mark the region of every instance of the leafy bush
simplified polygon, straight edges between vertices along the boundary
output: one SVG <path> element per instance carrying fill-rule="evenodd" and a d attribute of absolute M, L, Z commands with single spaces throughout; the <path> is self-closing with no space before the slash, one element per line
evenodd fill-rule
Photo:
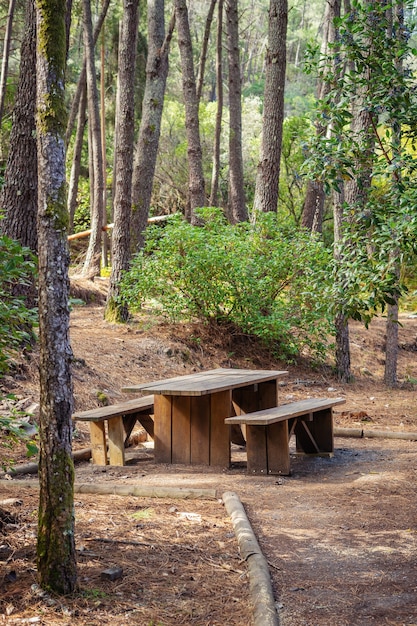
<path fill-rule="evenodd" d="M 23 411 L 12 410 L 9 415 L 0 415 L 0 446 L 4 449 L 12 449 L 17 443 L 21 442 L 25 444 L 28 458 L 38 453 L 38 448 L 34 439 L 34 430 L 37 430 L 35 426 L 28 427 L 28 423 L 21 418 L 28 414 Z M 0 458 L 0 466 L 4 471 L 13 465 L 12 460 L 6 459 L 3 454 Z M 6 399 L 15 400 L 14 395 L 8 395 Z M 4 399 L 0 395 L 0 402 Z"/>
<path fill-rule="evenodd" d="M 288 358 L 298 354 L 307 346 L 315 356 L 323 356 L 332 326 L 328 313 L 326 290 L 331 274 L 329 254 L 320 242 L 309 235 L 292 230 L 283 231 L 279 228 L 275 214 L 262 214 L 254 225 L 244 223 L 234 226 L 227 223 L 219 209 L 201 209 L 200 214 L 204 221 L 204 227 L 193 227 L 175 215 L 164 228 L 153 227 L 148 230 L 146 249 L 135 257 L 130 271 L 124 275 L 121 287 L 121 297 L 134 312 L 145 302 L 154 302 L 155 308 L 172 320 L 195 319 L 218 323 L 230 322 L 240 328 L 243 332 L 259 337 L 270 344 L 277 354 Z"/>
<path fill-rule="evenodd" d="M 30 250 L 23 247 L 17 242 L 3 235 L 0 235 L 0 376 L 7 371 L 10 357 L 19 346 L 31 339 L 30 331 L 37 320 L 36 311 L 28 309 L 25 305 L 24 296 L 17 295 L 17 286 L 29 285 L 35 273 L 35 262 L 34 257 Z"/>

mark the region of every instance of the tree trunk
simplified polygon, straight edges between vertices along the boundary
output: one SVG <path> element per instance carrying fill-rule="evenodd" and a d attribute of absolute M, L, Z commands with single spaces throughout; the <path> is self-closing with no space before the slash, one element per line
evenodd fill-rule
<path fill-rule="evenodd" d="M 338 379 L 342 382 L 347 383 L 351 381 L 350 343 L 349 342 L 349 330 L 348 319 L 342 313 L 338 313 L 335 320 L 336 334 L 336 353 L 337 375 Z"/>
<path fill-rule="evenodd" d="M 385 361 L 384 381 L 387 387 L 394 388 L 398 385 L 397 371 L 399 346 L 398 344 L 399 311 L 398 300 L 398 296 L 394 295 L 395 304 L 389 304 L 387 311 Z M 395 7 L 391 6 L 387 9 L 389 20 L 389 31 L 388 35 L 391 37 L 395 34 L 402 44 L 406 45 L 406 32 L 404 28 L 404 3 L 400 1 Z M 400 162 L 402 155 L 402 133 L 401 124 L 392 123 L 392 143 L 394 160 Z M 394 249 L 391 255 L 395 262 L 395 270 L 398 286 L 400 283 L 400 275 L 401 271 L 400 260 L 400 251 L 398 247 Z M 397 205 L 400 206 L 400 192 L 398 188 L 401 176 L 401 172 L 395 171 L 392 177 L 392 183 L 398 195 Z M 403 68 L 403 61 L 397 58 L 396 65 L 396 69 L 402 73 Z"/>
<path fill-rule="evenodd" d="M 175 12 L 171 20 L 166 38 L 165 37 L 164 6 L 166 0 L 148 0 L 148 55 L 146 69 L 146 80 L 142 108 L 142 114 L 133 173 L 132 194 L 131 245 L 132 251 L 136 251 L 143 247 L 144 241 L 143 235 L 148 220 L 159 141 L 165 90 L 169 64 L 168 59 L 169 49 L 175 23 Z"/>
<path fill-rule="evenodd" d="M 26 12 L 25 33 L 22 44 L 19 80 L 13 113 L 13 121 L 10 139 L 10 146 L 4 182 L 0 195 L 0 206 L 5 215 L 4 219 L 0 223 L 2 232 L 37 253 L 37 228 L 36 224 L 37 206 L 37 152 L 35 126 L 36 84 L 36 23 L 35 8 L 33 0 L 28 0 Z"/>
<path fill-rule="evenodd" d="M 305 202 L 304 201 L 301 223 L 302 226 L 316 233 L 321 233 L 324 214 L 325 195 L 323 182 L 318 180 L 309 180 L 307 186 Z M 323 35 L 321 47 L 321 54 L 324 59 L 327 56 L 337 40 L 337 30 L 335 24 L 335 19 L 340 18 L 341 10 L 341 0 L 328 0 L 325 6 L 325 10 L 323 30 Z M 317 92 L 319 100 L 324 99 L 329 92 L 330 86 L 330 82 L 326 77 L 318 79 Z M 322 123 L 316 123 L 316 133 L 317 137 L 322 137 L 326 135 L 327 129 L 327 125 Z"/>
<path fill-rule="evenodd" d="M 85 84 L 87 75 L 86 60 L 84 56 L 83 64 L 74 96 L 72 100 L 68 120 L 65 138 L 67 147 L 71 136 L 79 109 L 79 105 L 82 93 L 83 85 Z M 104 0 L 101 12 L 94 30 L 93 37 L 93 45 L 95 46 L 106 16 L 110 1 L 111 0 Z"/>
<path fill-rule="evenodd" d="M 105 316 L 107 320 L 120 322 L 127 321 L 129 315 L 127 306 L 118 302 L 116 297 L 120 294 L 119 286 L 123 271 L 129 270 L 130 260 L 130 225 L 133 158 L 134 124 L 134 96 L 138 22 L 138 0 L 124 0 L 121 33 L 119 47 L 118 72 L 117 141 L 115 146 L 116 176 L 114 207 L 114 223 L 112 239 L 112 269 L 106 307 Z"/>
<path fill-rule="evenodd" d="M 16 0 L 9 0 L 9 6 L 6 24 L 6 28 L 3 46 L 3 55 L 0 79 L 0 127 L 1 125 L 3 116 L 6 91 L 6 86 L 8 71 L 10 47 L 11 44 L 12 28 Z"/>
<path fill-rule="evenodd" d="M 242 122 L 241 89 L 240 58 L 239 49 L 238 4 L 237 0 L 226 0 L 226 28 L 227 32 L 229 103 L 229 199 L 228 203 L 229 209 L 229 222 L 234 223 L 246 221 L 248 217 L 244 188 L 243 160 L 242 151 Z"/>
<path fill-rule="evenodd" d="M 217 106 L 214 143 L 213 152 L 213 161 L 211 187 L 211 193 L 209 202 L 210 206 L 218 206 L 218 200 L 219 179 L 220 171 L 220 154 L 223 107 L 223 74 L 222 70 L 223 48 L 222 42 L 223 34 L 223 0 L 219 0 L 218 7 L 217 37 L 216 54 L 216 84 Z"/>
<path fill-rule="evenodd" d="M 74 151 L 69 183 L 68 186 L 68 201 L 69 223 L 69 233 L 73 233 L 74 218 L 77 205 L 77 199 L 80 170 L 86 118 L 87 94 L 86 83 L 84 83 L 84 88 L 82 91 L 80 100 L 76 136 L 74 146 Z"/>
<path fill-rule="evenodd" d="M 106 226 L 107 226 L 107 184 L 106 186 L 107 172 L 106 145 L 105 103 L 105 34 L 104 23 L 101 34 L 100 59 L 100 63 L 101 67 L 100 72 L 100 103 L 101 127 L 101 137 L 102 155 L 103 161 L 102 165 L 103 169 L 103 221 L 102 225 L 104 229 L 102 235 L 102 263 L 103 267 L 108 267 L 108 256 L 109 244 Z"/>
<path fill-rule="evenodd" d="M 288 14 L 287 0 L 271 0 L 269 11 L 268 48 L 266 58 L 266 66 L 261 155 L 258 166 L 255 190 L 254 207 L 254 214 L 258 211 L 267 212 L 276 212 L 278 202 L 282 131 L 284 115 L 284 96 L 286 65 L 286 38 Z"/>
<path fill-rule="evenodd" d="M 322 181 L 316 180 L 309 180 L 307 186 L 306 195 L 303 207 L 301 226 L 313 232 L 321 233 L 324 213 L 324 206 L 325 198 L 324 187 Z"/>
<path fill-rule="evenodd" d="M 394 305 L 388 305 L 387 313 L 386 332 L 385 364 L 384 379 L 385 385 L 389 388 L 395 388 L 398 383 L 397 374 L 398 352 L 399 351 L 398 344 L 398 311 L 399 313 L 398 302 Z"/>
<path fill-rule="evenodd" d="M 174 0 L 179 46 L 181 59 L 182 81 L 185 109 L 188 163 L 189 173 L 189 198 L 191 223 L 198 225 L 199 221 L 195 213 L 195 209 L 206 206 L 205 184 L 203 172 L 202 153 L 199 128 L 199 105 L 197 96 L 192 47 L 186 0 Z"/>
<path fill-rule="evenodd" d="M 73 400 L 70 365 L 72 355 L 69 340 L 69 297 L 67 229 L 68 220 L 65 185 L 65 146 L 64 137 L 66 121 L 64 90 L 66 51 L 65 25 L 66 7 L 65 0 L 45 0 L 37 5 L 37 121 L 38 165 L 39 306 L 40 396 L 40 443 L 39 480 L 40 486 L 37 555 L 37 566 L 41 586 L 66 595 L 75 591 L 77 579 L 74 532 L 73 493 L 74 471 L 71 449 L 72 415 Z"/>
<path fill-rule="evenodd" d="M 94 185 L 91 206 L 91 233 L 89 243 L 82 273 L 85 277 L 92 277 L 100 275 L 100 268 L 102 233 L 104 206 L 103 200 L 104 196 L 103 159 L 101 143 L 101 126 L 99 112 L 99 101 L 96 81 L 91 6 L 90 0 L 83 0 L 83 14 L 84 42 L 86 63 L 87 79 L 88 119 L 90 130 L 92 163 L 94 174 Z"/>
<path fill-rule="evenodd" d="M 210 0 L 210 4 L 206 20 L 201 52 L 199 66 L 197 84 L 197 98 L 200 102 L 204 81 L 205 68 L 207 57 L 207 52 L 210 35 L 211 27 L 213 19 L 214 11 L 217 0 Z"/>

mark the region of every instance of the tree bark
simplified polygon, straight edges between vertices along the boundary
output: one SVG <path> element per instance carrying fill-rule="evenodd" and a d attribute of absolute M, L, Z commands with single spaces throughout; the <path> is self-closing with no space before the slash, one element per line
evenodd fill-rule
<path fill-rule="evenodd" d="M 325 197 L 324 188 L 322 181 L 316 180 L 309 180 L 307 184 L 306 196 L 304 202 L 301 222 L 301 226 L 313 232 L 320 233 L 322 232 L 322 226 L 323 222 Z"/>
<path fill-rule="evenodd" d="M 186 0 L 175 0 L 175 10 L 181 61 L 182 81 L 185 109 L 188 163 L 189 173 L 189 190 L 190 219 L 192 224 L 199 224 L 199 220 L 195 214 L 195 209 L 206 206 L 205 182 L 203 173 L 202 152 L 199 127 L 199 105 L 197 96 L 192 47 Z"/>
<path fill-rule="evenodd" d="M 226 21 L 228 60 L 229 112 L 229 199 L 228 203 L 229 211 L 229 222 L 234 223 L 246 221 L 248 217 L 244 188 L 243 160 L 242 151 L 242 117 L 241 94 L 241 83 L 239 41 L 238 8 L 238 0 L 226 0 Z"/>
<path fill-rule="evenodd" d="M 387 313 L 386 332 L 385 362 L 384 381 L 385 385 L 390 388 L 395 388 L 398 383 L 397 374 L 398 354 L 399 350 L 398 343 L 398 315 L 399 311 L 398 302 L 393 305 L 388 305 Z"/>
<path fill-rule="evenodd" d="M 2 232 L 37 253 L 37 229 L 36 225 L 37 205 L 37 152 L 35 126 L 36 84 L 36 25 L 35 8 L 33 0 L 28 0 L 26 12 L 25 33 L 22 44 L 19 80 L 13 114 L 13 121 L 10 139 L 10 146 L 4 182 L 0 195 L 0 206 L 5 216 L 0 223 L 0 227 Z"/>
<path fill-rule="evenodd" d="M 79 105 L 82 93 L 83 86 L 86 82 L 87 70 L 85 57 L 74 96 L 72 100 L 67 125 L 65 138 L 67 147 L 71 137 L 78 111 L 79 111 Z M 93 45 L 95 46 L 105 19 L 110 2 L 110 0 L 104 0 L 101 12 L 93 33 Z"/>
<path fill-rule="evenodd" d="M 211 27 L 213 19 L 214 11 L 217 0 L 210 0 L 210 4 L 206 20 L 201 51 L 200 58 L 198 73 L 197 84 L 197 98 L 199 102 L 201 98 L 204 82 L 205 67 L 207 58 L 207 52 L 210 35 Z"/>
<path fill-rule="evenodd" d="M 211 187 L 211 193 L 209 202 L 210 206 L 218 206 L 218 200 L 219 179 L 220 171 L 220 154 L 223 107 L 223 73 L 222 69 L 223 53 L 223 47 L 222 43 L 223 35 L 223 0 L 219 0 L 218 6 L 217 29 L 216 60 L 216 84 L 217 106 L 216 116 L 215 133 L 213 152 L 213 161 Z"/>
<path fill-rule="evenodd" d="M 65 0 L 45 0 L 37 5 L 37 72 L 38 205 L 39 273 L 40 425 L 39 481 L 40 485 L 37 554 L 38 573 L 41 585 L 58 593 L 69 594 L 75 590 L 77 579 L 75 550 L 73 500 L 74 467 L 71 453 L 72 413 L 73 400 L 70 364 L 72 354 L 69 342 L 69 297 L 67 229 L 68 220 L 65 186 L 65 141 L 66 111 L 64 93 L 66 54 L 65 22 L 66 10 Z"/>
<path fill-rule="evenodd" d="M 130 225 L 133 158 L 134 124 L 134 98 L 138 21 L 138 0 L 124 0 L 120 42 L 119 44 L 117 109 L 118 113 L 115 152 L 116 173 L 114 207 L 114 223 L 112 239 L 112 267 L 109 290 L 106 305 L 105 316 L 107 320 L 120 322 L 127 321 L 129 314 L 127 306 L 117 301 L 120 291 L 119 286 L 123 272 L 129 269 L 131 255 L 130 250 Z"/>
<path fill-rule="evenodd" d="M 1 72 L 0 77 L 0 126 L 3 118 L 4 106 L 6 91 L 6 86 L 8 71 L 10 47 L 11 44 L 12 28 L 16 0 L 9 0 L 9 6 L 6 24 L 6 28 L 3 46 L 3 55 Z"/>
<path fill-rule="evenodd" d="M 79 109 L 76 136 L 74 146 L 74 151 L 68 187 L 68 201 L 69 223 L 69 233 L 71 234 L 73 230 L 75 212 L 77 207 L 77 197 L 81 163 L 82 151 L 86 121 L 87 92 L 86 87 L 86 83 L 84 83 L 84 89 L 82 90 L 81 97 L 79 104 Z"/>
<path fill-rule="evenodd" d="M 315 233 L 321 233 L 324 215 L 325 195 L 323 182 L 319 180 L 309 180 L 307 186 L 305 202 L 304 201 L 301 223 L 302 226 Z M 339 18 L 341 13 L 341 0 L 327 0 L 325 7 L 322 43 L 321 46 L 321 56 L 324 58 L 328 55 L 337 38 L 337 30 L 335 24 L 335 18 Z M 324 99 L 329 92 L 330 88 L 330 81 L 325 77 L 318 80 L 317 90 L 318 100 Z M 326 135 L 327 125 L 320 123 L 316 123 L 316 133 L 317 137 L 322 137 Z"/>
<path fill-rule="evenodd" d="M 254 212 L 276 212 L 278 201 L 283 118 L 284 120 L 284 96 L 286 65 L 286 39 L 288 15 L 288 9 L 287 0 L 271 0 L 269 10 L 268 50 L 266 56 L 266 62 L 262 140 L 260 161 L 258 166 L 255 190 L 254 207 Z"/>
<path fill-rule="evenodd" d="M 132 251 L 136 251 L 143 247 L 144 241 L 144 233 L 148 220 L 156 162 L 159 143 L 164 97 L 169 66 L 168 59 L 170 44 L 175 23 L 175 12 L 172 18 L 165 38 L 164 8 L 165 0 L 148 0 L 148 55 L 146 69 L 146 80 L 142 108 L 142 114 L 133 172 L 132 193 L 131 244 Z"/>
<path fill-rule="evenodd" d="M 92 278 L 100 274 L 100 268 L 102 233 L 104 206 L 104 193 L 103 160 L 101 141 L 101 127 L 99 111 L 99 102 L 95 70 L 93 31 L 92 27 L 91 4 L 90 0 L 83 0 L 83 15 L 84 41 L 86 64 L 87 80 L 88 121 L 90 129 L 92 165 L 94 174 L 93 191 L 91 202 L 91 232 L 89 243 L 82 273 L 84 276 Z"/>

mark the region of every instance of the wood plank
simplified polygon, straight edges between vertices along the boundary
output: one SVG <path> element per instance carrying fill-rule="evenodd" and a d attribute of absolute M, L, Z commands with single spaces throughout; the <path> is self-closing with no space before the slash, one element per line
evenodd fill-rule
<path fill-rule="evenodd" d="M 143 414 L 141 413 L 136 415 L 137 419 L 152 439 L 154 439 L 154 419 L 148 414 Z"/>
<path fill-rule="evenodd" d="M 249 425 L 246 430 L 247 446 L 247 471 L 251 474 L 261 474 L 266 475 L 268 472 L 268 454 L 267 449 L 266 426 L 253 426 Z"/>
<path fill-rule="evenodd" d="M 191 463 L 209 465 L 210 463 L 210 396 L 203 396 L 199 397 L 190 397 L 191 435 Z"/>
<path fill-rule="evenodd" d="M 278 383 L 277 379 L 269 381 L 259 383 L 258 388 L 258 405 L 257 410 L 262 410 L 267 409 L 278 406 Z"/>
<path fill-rule="evenodd" d="M 232 407 L 232 394 L 230 389 L 222 392 L 215 393 L 210 396 L 210 465 L 224 467 L 229 467 L 231 458 L 230 441 L 230 429 L 225 423 L 225 416 L 231 415 Z"/>
<path fill-rule="evenodd" d="M 137 412 L 141 410 L 146 410 L 153 411 L 154 399 L 154 395 L 149 395 L 121 403 L 79 412 L 75 412 L 72 416 L 73 420 L 88 421 L 93 421 L 101 419 L 106 419 L 118 415 L 124 415 Z"/>
<path fill-rule="evenodd" d="M 136 415 L 134 414 L 128 414 L 130 415 L 126 415 L 122 416 L 124 431 L 124 438 L 125 448 L 127 444 L 133 429 L 136 423 Z"/>
<path fill-rule="evenodd" d="M 121 466 L 125 465 L 125 448 L 124 444 L 125 440 L 125 433 L 122 416 L 118 416 L 108 420 L 109 457 L 110 465 L 117 466 Z"/>
<path fill-rule="evenodd" d="M 225 420 L 227 424 L 239 423 L 257 425 L 265 425 L 276 422 L 299 416 L 306 415 L 311 412 L 329 408 L 336 405 L 345 403 L 345 398 L 318 398 L 299 401 L 259 411 L 246 415 L 230 417 Z"/>
<path fill-rule="evenodd" d="M 192 396 L 204 395 L 212 393 L 245 386 L 277 378 L 288 373 L 287 371 L 275 370 L 253 370 L 226 368 L 218 368 L 218 369 L 151 382 L 123 387 L 122 391 L 129 392 L 148 391 L 155 394 L 174 395 L 188 395 Z"/>
<path fill-rule="evenodd" d="M 172 426 L 171 411 L 172 403 L 170 397 L 157 395 L 159 396 L 155 396 L 154 405 L 154 458 L 156 463 L 172 463 L 172 458 L 171 454 L 172 446 Z"/>
<path fill-rule="evenodd" d="M 279 475 L 290 475 L 290 460 L 289 441 L 288 424 L 285 422 L 279 422 L 266 426 L 267 448 L 267 460 L 268 474 Z"/>
<path fill-rule="evenodd" d="M 190 397 L 181 397 L 174 397 L 172 401 L 172 463 L 190 464 L 191 460 L 191 431 L 190 408 Z"/>
<path fill-rule="evenodd" d="M 107 448 L 105 428 L 105 424 L 102 422 L 96 423 L 91 421 L 90 426 L 90 432 L 91 446 L 92 460 L 94 464 L 99 465 L 107 465 Z"/>

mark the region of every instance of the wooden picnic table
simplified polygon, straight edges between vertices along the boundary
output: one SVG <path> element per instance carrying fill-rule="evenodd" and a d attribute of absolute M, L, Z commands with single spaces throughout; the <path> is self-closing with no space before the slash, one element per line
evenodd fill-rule
<path fill-rule="evenodd" d="M 276 370 L 254 370 L 219 368 L 216 369 L 168 379 L 126 386 L 121 391 L 134 393 L 145 392 L 154 394 L 154 453 L 156 462 L 163 463 L 198 464 L 227 467 L 230 465 L 230 455 L 231 427 L 225 423 L 225 418 L 278 406 L 278 379 L 289 372 Z"/>

